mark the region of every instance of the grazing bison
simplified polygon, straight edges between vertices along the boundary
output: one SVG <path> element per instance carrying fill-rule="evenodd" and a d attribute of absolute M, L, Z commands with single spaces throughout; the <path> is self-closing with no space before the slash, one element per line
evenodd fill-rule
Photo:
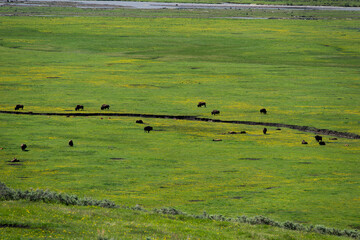
<path fill-rule="evenodd" d="M 206 108 L 206 102 L 199 102 L 197 106 L 198 107 L 200 107 L 205 106 Z"/>
<path fill-rule="evenodd" d="M 25 144 L 21 144 L 21 147 L 22 151 L 25 151 L 27 147 L 27 145 Z"/>
<path fill-rule="evenodd" d="M 84 106 L 82 105 L 77 105 L 75 109 L 75 111 L 77 111 L 81 109 L 82 110 L 84 110 Z"/>
<path fill-rule="evenodd" d="M 240 134 L 246 134 L 246 131 L 241 131 Z"/>
<path fill-rule="evenodd" d="M 144 120 L 136 120 L 136 123 L 141 124 L 145 123 L 142 121 Z"/>
<path fill-rule="evenodd" d="M 322 141 L 322 137 L 318 135 L 316 135 L 315 138 L 315 140 L 319 142 L 320 141 Z"/>
<path fill-rule="evenodd" d="M 18 160 L 18 159 L 14 157 L 14 159 L 10 161 L 13 162 L 20 162 L 20 160 Z"/>
<path fill-rule="evenodd" d="M 108 104 L 104 104 L 101 106 L 101 110 L 103 110 L 108 109 L 109 111 L 110 106 Z"/>
<path fill-rule="evenodd" d="M 17 104 L 15 107 L 15 111 L 16 110 L 22 109 L 23 111 L 24 105 Z"/>
<path fill-rule="evenodd" d="M 264 134 L 268 133 L 267 132 L 267 128 L 264 128 L 263 131 Z"/>
<path fill-rule="evenodd" d="M 267 110 L 264 108 L 262 109 L 260 109 L 260 113 L 265 114 L 267 114 Z"/>
<path fill-rule="evenodd" d="M 309 143 L 304 140 L 302 140 L 302 144 L 307 144 Z"/>
<path fill-rule="evenodd" d="M 144 127 L 144 131 L 149 133 L 152 129 L 153 131 L 153 127 L 149 126 L 145 126 L 147 127 Z"/>
<path fill-rule="evenodd" d="M 213 115 L 217 115 L 220 114 L 220 111 L 218 110 L 214 110 L 210 113 Z"/>
<path fill-rule="evenodd" d="M 319 141 L 319 145 L 326 145 L 325 142 L 321 141 Z"/>
<path fill-rule="evenodd" d="M 68 143 L 70 147 L 73 147 L 73 141 L 71 140 L 69 140 L 69 143 Z"/>

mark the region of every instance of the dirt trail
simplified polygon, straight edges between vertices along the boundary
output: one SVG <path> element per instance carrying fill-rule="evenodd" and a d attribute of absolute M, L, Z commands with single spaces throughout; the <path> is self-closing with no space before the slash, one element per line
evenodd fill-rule
<path fill-rule="evenodd" d="M 254 125 L 268 126 L 293 129 L 306 132 L 311 132 L 316 134 L 333 136 L 351 139 L 360 139 L 360 135 L 354 133 L 342 132 L 335 131 L 327 129 L 320 129 L 312 127 L 286 124 L 278 123 L 258 122 L 248 121 L 224 120 L 207 118 L 200 118 L 195 116 L 177 115 L 164 115 L 146 114 L 124 113 L 41 113 L 29 112 L 7 111 L 0 111 L 0 113 L 5 114 L 35 115 L 54 116 L 113 116 L 128 117 L 151 118 L 171 119 L 180 120 L 199 121 L 208 122 L 214 122 L 235 124 Z"/>

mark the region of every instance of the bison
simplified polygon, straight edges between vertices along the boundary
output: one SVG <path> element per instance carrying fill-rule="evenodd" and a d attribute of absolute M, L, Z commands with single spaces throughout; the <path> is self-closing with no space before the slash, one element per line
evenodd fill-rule
<path fill-rule="evenodd" d="M 68 144 L 69 144 L 70 147 L 73 147 L 74 143 L 73 145 L 73 140 L 69 140 Z"/>
<path fill-rule="evenodd" d="M 267 128 L 264 128 L 263 131 L 264 134 L 268 133 L 267 132 Z"/>
<path fill-rule="evenodd" d="M 260 109 L 260 113 L 265 114 L 267 114 L 267 110 L 264 108 L 262 109 Z"/>
<path fill-rule="evenodd" d="M 319 145 L 326 145 L 325 142 L 321 141 L 319 141 Z"/>
<path fill-rule="evenodd" d="M 25 144 L 21 144 L 21 147 L 22 151 L 25 151 L 27 147 L 27 145 Z"/>
<path fill-rule="evenodd" d="M 214 110 L 210 113 L 213 115 L 217 115 L 220 114 L 220 111 L 218 110 Z"/>
<path fill-rule="evenodd" d="M 317 142 L 322 141 L 322 136 L 317 135 L 316 134 L 315 139 Z"/>
<path fill-rule="evenodd" d="M 108 104 L 104 104 L 101 106 L 101 110 L 103 110 L 108 109 L 109 111 L 110 106 Z"/>
<path fill-rule="evenodd" d="M 14 159 L 10 161 L 13 162 L 20 162 L 20 160 L 18 160 L 18 159 L 14 157 Z"/>
<path fill-rule="evenodd" d="M 145 123 L 142 121 L 144 120 L 136 120 L 136 123 L 141 124 Z"/>
<path fill-rule="evenodd" d="M 144 131 L 149 133 L 152 129 L 153 131 L 153 127 L 149 126 L 145 126 L 147 127 L 144 127 Z"/>
<path fill-rule="evenodd" d="M 307 144 L 309 143 L 304 140 L 302 140 L 302 144 Z"/>
<path fill-rule="evenodd" d="M 197 106 L 198 107 L 202 107 L 202 106 L 206 107 L 206 102 L 199 102 Z"/>
<path fill-rule="evenodd" d="M 17 104 L 15 107 L 15 111 L 16 110 L 22 109 L 23 111 L 24 105 Z"/>
<path fill-rule="evenodd" d="M 77 105 L 75 109 L 75 111 L 77 111 L 81 109 L 82 110 L 84 110 L 84 106 L 82 105 Z"/>

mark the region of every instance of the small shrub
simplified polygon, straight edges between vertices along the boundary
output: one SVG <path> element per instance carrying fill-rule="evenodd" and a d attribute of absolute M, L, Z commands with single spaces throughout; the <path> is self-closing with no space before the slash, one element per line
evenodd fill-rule
<path fill-rule="evenodd" d="M 314 228 L 314 231 L 319 233 L 324 234 L 327 232 L 327 228 L 324 226 L 320 225 L 316 225 Z"/>
<path fill-rule="evenodd" d="M 136 204 L 138 205 L 136 205 L 130 209 L 137 211 L 146 211 L 146 209 L 145 209 L 140 205 Z"/>
<path fill-rule="evenodd" d="M 285 229 L 294 230 L 303 231 L 307 229 L 302 225 L 297 223 L 289 222 L 291 221 L 287 221 L 283 223 L 283 228 Z"/>
<path fill-rule="evenodd" d="M 176 215 L 184 215 L 186 214 L 182 212 L 178 210 L 177 210 L 174 208 L 162 208 L 160 209 L 154 209 L 154 212 L 163 214 Z"/>
<path fill-rule="evenodd" d="M 23 191 L 21 190 L 14 190 L 6 186 L 4 183 L 0 182 L 0 200 L 20 200 L 22 199 L 30 201 L 42 201 L 46 203 L 58 203 L 67 205 L 90 206 L 97 206 L 105 208 L 118 208 L 119 206 L 115 204 L 115 203 L 105 199 L 100 201 L 89 198 L 83 198 L 81 199 L 77 196 L 64 193 L 59 193 L 53 192 L 46 190 L 38 189 L 34 191 L 33 189 Z"/>

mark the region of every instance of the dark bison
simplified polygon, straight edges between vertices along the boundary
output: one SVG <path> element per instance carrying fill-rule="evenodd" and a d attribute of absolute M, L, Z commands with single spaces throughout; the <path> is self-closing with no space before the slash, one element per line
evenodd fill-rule
<path fill-rule="evenodd" d="M 246 131 L 241 131 L 240 134 L 246 134 Z"/>
<path fill-rule="evenodd" d="M 24 152 L 26 150 L 27 146 L 26 144 L 21 144 L 21 148 Z"/>
<path fill-rule="evenodd" d="M 75 109 L 75 111 L 77 111 L 81 109 L 82 110 L 84 110 L 84 106 L 82 105 L 77 105 Z"/>
<path fill-rule="evenodd" d="M 302 144 L 307 144 L 309 143 L 304 140 L 302 140 Z"/>
<path fill-rule="evenodd" d="M 321 141 L 319 141 L 319 145 L 325 145 L 325 142 Z"/>
<path fill-rule="evenodd" d="M 73 145 L 74 145 L 72 140 L 69 140 L 68 145 L 69 143 L 69 146 L 73 147 Z"/>
<path fill-rule="evenodd" d="M 24 105 L 17 104 L 15 107 L 15 111 L 16 110 L 22 109 L 23 111 Z"/>
<path fill-rule="evenodd" d="M 144 120 L 136 120 L 136 123 L 141 124 L 145 123 L 142 121 Z"/>
<path fill-rule="evenodd" d="M 205 106 L 206 108 L 206 102 L 199 102 L 197 106 L 198 107 L 200 107 Z"/>
<path fill-rule="evenodd" d="M 316 135 L 315 138 L 315 140 L 319 142 L 320 141 L 322 141 L 322 136 Z"/>
<path fill-rule="evenodd" d="M 265 114 L 267 114 L 267 110 L 264 108 L 262 109 L 260 109 L 260 113 Z"/>
<path fill-rule="evenodd" d="M 220 114 L 220 111 L 218 110 L 214 110 L 210 113 L 213 115 L 217 115 Z"/>
<path fill-rule="evenodd" d="M 109 109 L 111 107 L 107 104 L 104 104 L 101 106 L 101 110 Z"/>
<path fill-rule="evenodd" d="M 264 128 L 263 131 L 264 134 L 268 133 L 267 132 L 267 128 Z"/>
<path fill-rule="evenodd" d="M 153 127 L 149 126 L 145 126 L 147 127 L 144 127 L 144 131 L 149 133 L 152 129 L 153 131 Z"/>

